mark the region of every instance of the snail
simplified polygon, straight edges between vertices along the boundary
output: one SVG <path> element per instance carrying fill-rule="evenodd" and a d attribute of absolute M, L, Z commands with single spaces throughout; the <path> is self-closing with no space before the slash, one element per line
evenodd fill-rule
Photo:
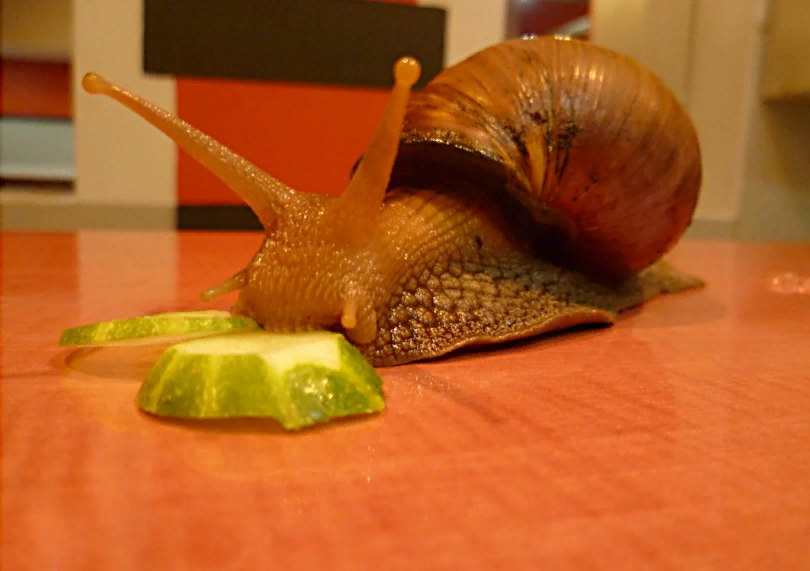
<path fill-rule="evenodd" d="M 90 72 L 81 80 L 86 91 L 110 96 L 150 122 L 221 179 L 249 205 L 265 229 L 261 246 L 245 268 L 200 295 L 204 302 L 239 289 L 232 313 L 251 317 L 267 330 L 287 332 L 322 328 L 343 333 L 374 366 L 388 366 L 442 356 L 461 347 L 499 343 L 583 324 L 610 324 L 623 311 L 657 295 L 702 286 L 701 279 L 681 273 L 662 260 L 691 224 L 701 184 L 701 163 L 698 137 L 687 113 L 659 78 L 628 57 L 585 41 L 543 35 L 508 40 L 482 50 L 438 74 L 420 90 L 412 90 L 421 73 L 418 60 L 403 56 L 394 64 L 394 85 L 370 144 L 351 169 L 349 183 L 340 196 L 296 192 L 177 117 Z"/>

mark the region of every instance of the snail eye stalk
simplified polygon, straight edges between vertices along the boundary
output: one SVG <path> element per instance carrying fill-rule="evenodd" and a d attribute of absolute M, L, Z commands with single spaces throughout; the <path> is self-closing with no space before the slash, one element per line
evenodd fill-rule
<path fill-rule="evenodd" d="M 88 93 L 105 95 L 117 101 L 139 115 L 174 141 L 177 145 L 219 178 L 248 204 L 266 229 L 274 227 L 277 218 L 283 215 L 285 207 L 295 199 L 297 193 L 247 160 L 171 113 L 108 81 L 95 73 L 87 73 L 82 80 L 82 86 Z"/>
<path fill-rule="evenodd" d="M 375 132 L 349 184 L 341 195 L 331 206 L 328 223 L 335 233 L 334 240 L 339 243 L 362 245 L 368 240 L 377 220 L 399 147 L 400 136 L 411 90 L 420 77 L 421 71 L 421 64 L 414 57 L 403 57 L 398 60 L 394 67 L 395 83 Z"/>

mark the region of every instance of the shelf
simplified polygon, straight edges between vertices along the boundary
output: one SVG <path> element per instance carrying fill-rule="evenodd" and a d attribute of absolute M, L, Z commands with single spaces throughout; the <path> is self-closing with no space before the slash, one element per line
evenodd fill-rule
<path fill-rule="evenodd" d="M 810 102 L 810 66 L 807 62 L 810 58 L 810 3 L 806 0 L 771 0 L 768 24 L 764 38 L 764 60 L 762 72 L 762 96 L 765 101 L 803 100 Z"/>
<path fill-rule="evenodd" d="M 75 175 L 74 156 L 73 125 L 71 121 L 58 119 L 3 117 L 0 121 L 0 148 L 3 152 L 0 156 L 0 178 L 5 180 L 54 181 L 72 181 Z"/>

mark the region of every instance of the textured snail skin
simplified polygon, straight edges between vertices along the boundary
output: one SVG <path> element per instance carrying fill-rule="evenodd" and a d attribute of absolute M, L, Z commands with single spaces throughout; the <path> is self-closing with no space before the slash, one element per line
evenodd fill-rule
<path fill-rule="evenodd" d="M 427 190 L 400 188 L 390 194 L 383 208 L 380 233 L 374 242 L 378 264 L 374 268 L 385 276 L 384 287 L 374 295 L 378 329 L 374 341 L 356 344 L 374 365 L 391 365 L 438 356 L 464 346 L 508 341 L 586 323 L 612 323 L 619 311 L 636 305 L 660 293 L 673 292 L 700 285 L 700 280 L 681 274 L 662 262 L 608 286 L 582 274 L 548 262 L 538 255 L 532 234 L 534 225 L 517 203 L 493 194 L 489 188 L 447 180 L 446 185 Z"/>
<path fill-rule="evenodd" d="M 395 67 L 396 84 L 378 129 L 344 193 L 339 198 L 295 192 L 183 121 L 90 73 L 82 83 L 89 92 L 108 94 L 148 120 L 220 177 L 252 207 L 266 229 L 258 254 L 236 275 L 202 294 L 205 300 L 239 289 L 232 312 L 252 317 L 270 331 L 295 331 L 320 328 L 342 331 L 376 367 L 441 356 L 462 346 L 498 343 L 585 323 L 612 323 L 619 312 L 662 293 L 698 287 L 700 280 L 678 272 L 659 259 L 677 242 L 691 220 L 700 184 L 700 159 L 697 138 L 686 113 L 658 80 L 629 59 L 585 43 L 547 38 L 509 41 L 483 51 L 434 78 L 420 93 L 408 95 L 419 74 L 418 62 L 404 58 Z"/>

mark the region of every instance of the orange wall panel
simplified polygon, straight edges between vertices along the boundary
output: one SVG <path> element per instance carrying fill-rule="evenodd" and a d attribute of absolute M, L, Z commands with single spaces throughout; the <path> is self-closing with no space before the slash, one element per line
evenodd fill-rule
<path fill-rule="evenodd" d="M 340 194 L 348 183 L 351 167 L 367 146 L 388 96 L 388 90 L 336 86 L 199 78 L 176 77 L 177 111 L 179 116 L 249 160 L 276 178 L 300 191 L 335 195 Z M 241 205 L 242 200 L 186 153 L 180 152 L 178 160 L 178 204 L 182 206 L 209 205 Z M 368 0 L 415 5 L 418 0 Z"/>
<path fill-rule="evenodd" d="M 388 95 L 387 90 L 352 88 L 332 86 L 203 79 L 177 78 L 178 113 L 182 118 L 235 151 L 283 182 L 301 191 L 334 194 L 340 194 L 348 182 L 351 167 L 369 142 Z M 178 166 L 178 201 L 179 205 L 242 204 L 241 199 L 188 155 L 180 152 Z"/>
<path fill-rule="evenodd" d="M 71 89 L 70 64 L 60 62 L 42 62 L 7 60 L 1 60 L 0 65 L 0 116 L 59 118 L 72 118 L 71 102 Z"/>

